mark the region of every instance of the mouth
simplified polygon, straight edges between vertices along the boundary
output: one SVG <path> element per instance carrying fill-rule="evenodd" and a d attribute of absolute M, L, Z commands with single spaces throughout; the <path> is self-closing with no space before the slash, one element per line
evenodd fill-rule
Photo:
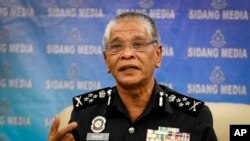
<path fill-rule="evenodd" d="M 120 66 L 119 71 L 126 71 L 135 70 L 139 70 L 139 67 L 138 67 L 134 65 L 125 65 L 121 67 Z"/>

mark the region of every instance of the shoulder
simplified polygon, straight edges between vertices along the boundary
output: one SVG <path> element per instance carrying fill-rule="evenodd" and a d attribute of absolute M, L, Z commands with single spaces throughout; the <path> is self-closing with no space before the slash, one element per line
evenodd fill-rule
<path fill-rule="evenodd" d="M 203 108 L 206 108 L 206 106 L 204 106 L 204 102 L 195 98 L 190 97 L 175 91 L 163 85 L 160 85 L 161 89 L 163 89 L 165 91 L 166 95 L 168 101 L 171 106 L 172 107 L 178 111 L 180 111 L 194 116 L 198 116 L 200 112 L 201 112 Z"/>
<path fill-rule="evenodd" d="M 92 105 L 94 105 L 100 103 L 104 103 L 108 101 L 108 98 L 111 93 L 112 89 L 113 88 L 107 87 L 106 88 L 100 89 L 86 93 L 73 97 L 73 109 L 74 111 L 78 111 L 78 110 L 86 108 Z"/>

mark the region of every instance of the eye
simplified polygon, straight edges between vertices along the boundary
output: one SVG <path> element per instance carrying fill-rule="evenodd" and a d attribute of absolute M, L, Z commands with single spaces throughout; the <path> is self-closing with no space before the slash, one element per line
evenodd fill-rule
<path fill-rule="evenodd" d="M 133 47 L 136 49 L 143 47 L 144 47 L 145 43 L 144 41 L 134 41 L 133 43 Z"/>
<path fill-rule="evenodd" d="M 123 47 L 123 44 L 121 43 L 113 43 L 109 45 L 110 49 L 119 49 Z"/>

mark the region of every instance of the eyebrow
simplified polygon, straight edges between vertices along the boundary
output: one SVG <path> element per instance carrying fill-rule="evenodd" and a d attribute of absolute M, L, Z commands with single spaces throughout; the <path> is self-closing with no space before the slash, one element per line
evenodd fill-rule
<path fill-rule="evenodd" d="M 113 38 L 110 42 L 110 43 L 115 42 L 121 42 L 122 41 L 120 37 L 117 37 Z M 137 36 L 133 37 L 132 41 L 133 40 L 147 40 L 142 36 Z"/>
<path fill-rule="evenodd" d="M 118 37 L 113 38 L 110 42 L 110 43 L 115 42 L 120 42 L 122 40 Z"/>

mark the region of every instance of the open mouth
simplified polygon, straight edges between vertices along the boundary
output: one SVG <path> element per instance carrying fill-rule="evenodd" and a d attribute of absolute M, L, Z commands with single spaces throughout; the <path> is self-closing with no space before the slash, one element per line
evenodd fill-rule
<path fill-rule="evenodd" d="M 133 65 L 126 65 L 121 67 L 120 66 L 119 71 L 135 70 L 138 70 L 139 68 L 137 66 Z"/>

